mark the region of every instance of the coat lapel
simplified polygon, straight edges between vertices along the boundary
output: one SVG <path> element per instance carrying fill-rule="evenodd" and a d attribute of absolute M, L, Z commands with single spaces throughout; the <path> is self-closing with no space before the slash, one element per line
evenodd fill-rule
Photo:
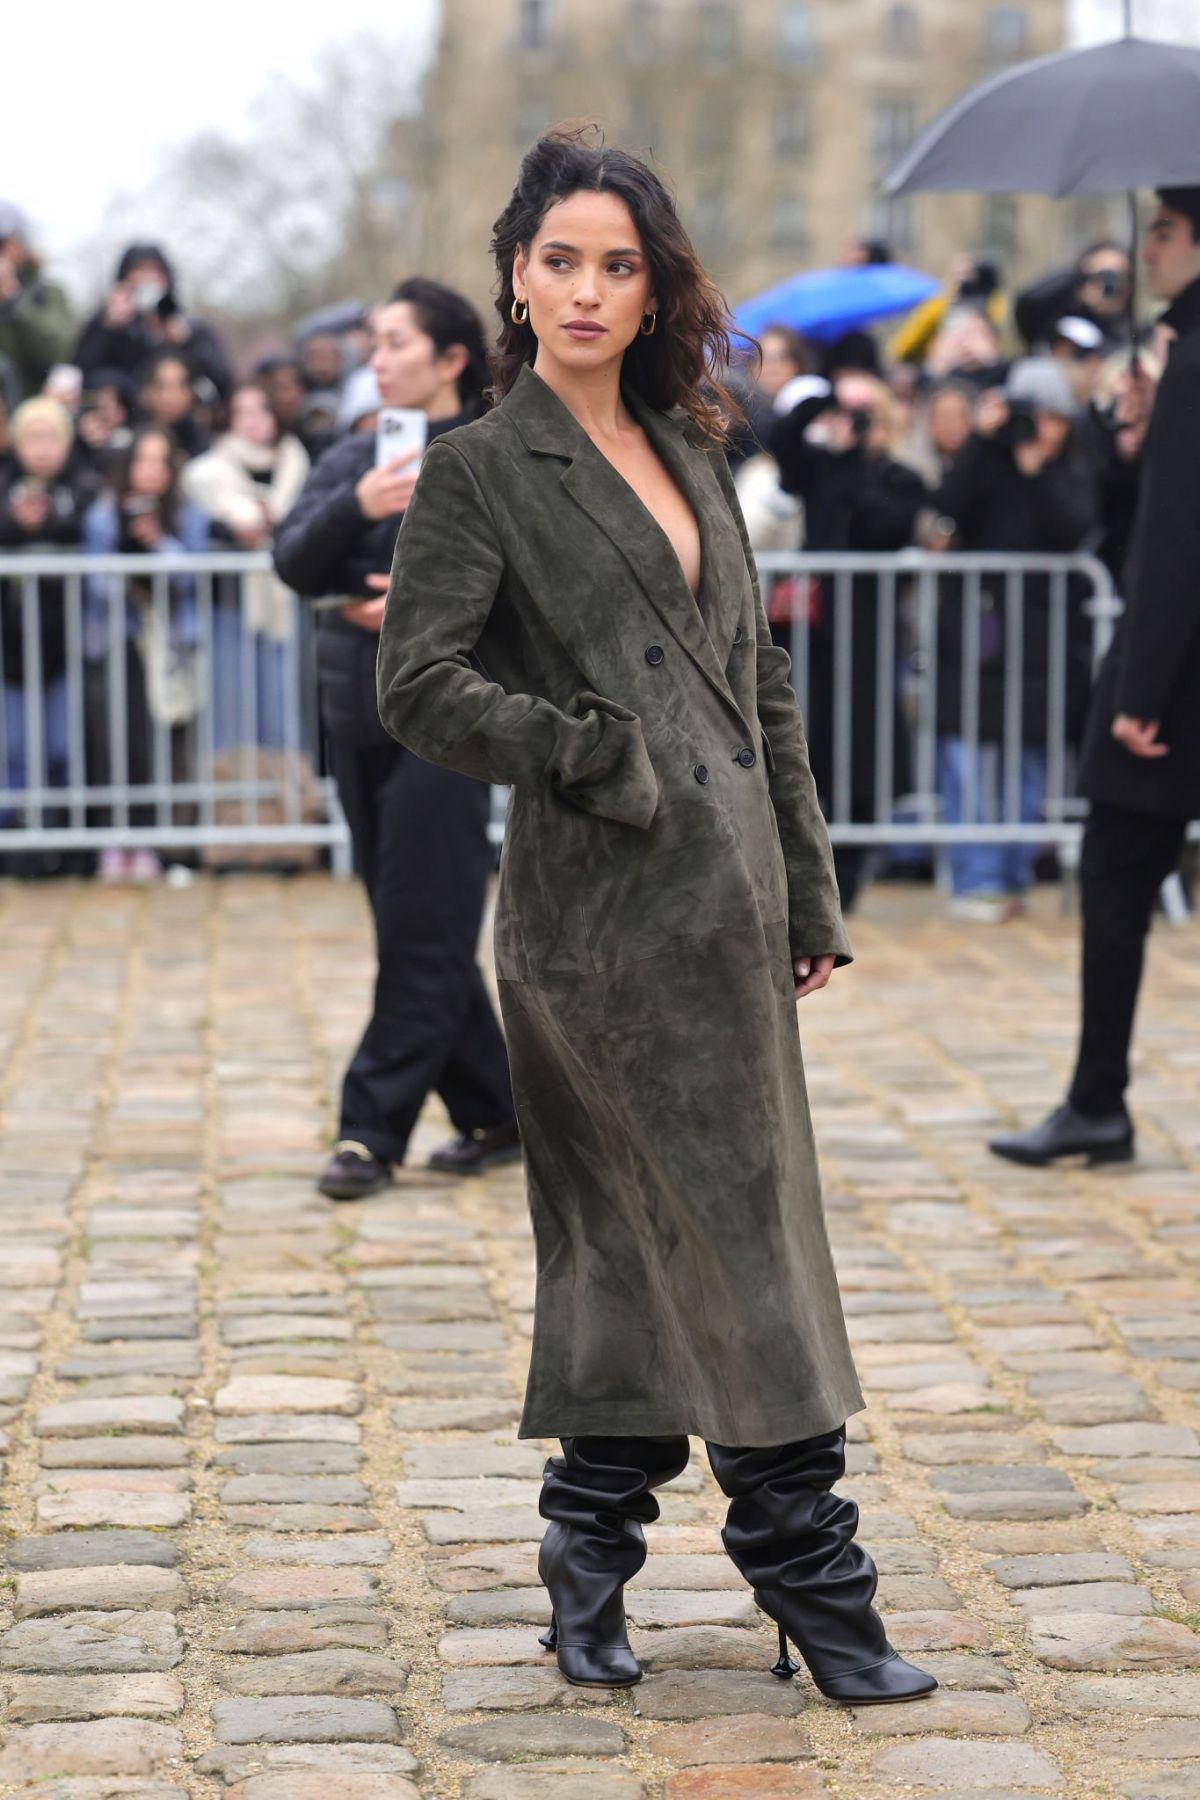
<path fill-rule="evenodd" d="M 561 479 L 564 490 L 621 553 L 668 630 L 720 696 L 745 723 L 726 678 L 724 669 L 744 596 L 746 573 L 740 538 L 706 454 L 687 442 L 682 424 L 650 408 L 627 390 L 627 401 L 695 512 L 701 540 L 701 585 L 699 602 L 693 597 L 669 539 L 629 485 L 591 441 L 551 389 L 526 366 L 503 404 L 529 451 L 567 460 Z"/>

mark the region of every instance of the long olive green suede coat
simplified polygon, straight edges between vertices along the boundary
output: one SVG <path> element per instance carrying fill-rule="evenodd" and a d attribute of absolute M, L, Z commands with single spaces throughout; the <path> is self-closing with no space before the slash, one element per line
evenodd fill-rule
<path fill-rule="evenodd" d="M 772 646 L 725 462 L 684 420 L 627 400 L 696 513 L 702 541 L 702 591 L 697 605 L 666 534 L 546 384 L 526 368 L 500 408 L 431 445 L 397 543 L 379 657 L 379 708 L 389 732 L 424 759 L 512 788 L 495 919 L 495 957 L 537 1246 L 536 1322 L 522 1436 L 695 1434 L 726 1445 L 775 1445 L 831 1429 L 862 1406 L 825 1230 L 799 1043 L 791 956 L 849 953 L 785 652 Z"/>

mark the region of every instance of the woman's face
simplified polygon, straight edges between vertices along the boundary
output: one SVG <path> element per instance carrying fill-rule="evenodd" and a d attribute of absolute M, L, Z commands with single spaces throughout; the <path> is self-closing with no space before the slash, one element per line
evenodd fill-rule
<path fill-rule="evenodd" d="M 768 330 L 761 337 L 762 360 L 757 380 L 758 389 L 768 398 L 773 399 L 787 382 L 803 372 L 793 354 L 787 338 L 782 333 Z"/>
<path fill-rule="evenodd" d="M 33 419 L 21 429 L 16 447 L 18 459 L 26 473 L 41 480 L 50 480 L 61 471 L 70 453 L 70 438 L 49 419 Z"/>
<path fill-rule="evenodd" d="M 396 302 L 383 307 L 379 312 L 370 362 L 385 406 L 429 411 L 443 402 L 448 387 L 454 386 L 465 362 L 465 352 L 455 345 L 440 353 L 433 341 L 421 328 L 409 302 Z"/>
<path fill-rule="evenodd" d="M 143 389 L 143 400 L 147 411 L 158 421 L 169 425 L 177 423 L 189 413 L 193 400 L 191 385 L 186 365 L 179 361 L 168 360 L 157 367 Z"/>
<path fill-rule="evenodd" d="M 167 493 L 171 479 L 171 448 L 167 439 L 157 432 L 141 437 L 135 448 L 130 468 L 129 487 L 131 493 L 146 497 L 161 498 Z"/>
<path fill-rule="evenodd" d="M 548 210 L 528 249 L 517 250 L 512 277 L 517 298 L 529 305 L 529 324 L 538 340 L 538 364 L 545 357 L 570 372 L 588 373 L 620 359 L 638 334 L 645 314 L 657 308 L 648 256 L 627 204 L 613 193 L 580 192 L 557 202 Z"/>
<path fill-rule="evenodd" d="M 230 425 L 234 434 L 257 446 L 264 447 L 274 444 L 278 435 L 276 420 L 262 391 L 256 388 L 244 388 L 235 393 L 231 404 Z"/>

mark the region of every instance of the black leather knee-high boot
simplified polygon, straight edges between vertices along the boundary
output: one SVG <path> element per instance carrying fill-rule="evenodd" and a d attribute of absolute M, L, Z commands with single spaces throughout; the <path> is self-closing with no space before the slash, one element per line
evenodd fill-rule
<path fill-rule="evenodd" d="M 888 1641 L 882 1620 L 872 1605 L 879 1576 L 870 1555 L 854 1541 L 859 1518 L 856 1503 L 829 1491 L 845 1473 L 845 1431 L 841 1429 L 781 1447 L 741 1449 L 707 1445 L 715 1476 L 731 1502 L 722 1538 L 731 1559 L 753 1587 L 757 1603 L 780 1628 L 780 1658 L 773 1672 L 788 1678 L 798 1669 L 787 1653 L 787 1638 L 796 1644 L 819 1690 L 831 1699 L 854 1705 L 917 1699 L 938 1687 L 936 1679 L 904 1660 Z"/>
<path fill-rule="evenodd" d="M 587 1686 L 625 1686 L 639 1681 L 642 1671 L 629 1647 L 623 1599 L 624 1584 L 641 1569 L 647 1553 L 642 1526 L 657 1519 L 660 1509 L 650 1490 L 672 1479 L 686 1467 L 689 1452 L 687 1438 L 575 1438 L 561 1439 L 563 1455 L 547 1461 L 538 1510 L 550 1521 L 539 1555 L 539 1571 L 553 1608 L 550 1628 L 539 1641 L 556 1652 L 559 1669 L 570 1683 Z"/>

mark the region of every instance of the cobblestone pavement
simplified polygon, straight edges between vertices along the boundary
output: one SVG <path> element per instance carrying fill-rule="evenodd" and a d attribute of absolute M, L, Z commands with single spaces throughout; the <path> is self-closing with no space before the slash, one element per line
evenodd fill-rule
<path fill-rule="evenodd" d="M 716 1537 L 722 1505 L 701 1457 L 668 1492 L 647 1567 L 627 1597 L 646 1680 L 622 1696 L 568 1689 L 537 1644 L 536 1485 L 544 1449 L 514 1438 L 531 1303 L 531 1250 L 517 1169 L 474 1183 L 437 1183 L 418 1167 L 446 1124 L 431 1107 L 399 1185 L 366 1205 L 332 1207 L 312 1191 L 334 1082 L 361 1019 L 371 972 L 365 912 L 353 887 L 260 877 L 137 894 L 82 887 L 9 887 L 0 892 L 0 1430 L 8 1578 L 0 1591 L 1 1791 L 55 1800 L 362 1800 L 416 1795 L 477 1800 L 723 1800 L 728 1797 L 1176 1800 L 1200 1794 L 1200 1080 L 1200 932 L 1158 931 L 1136 1088 L 1144 1154 L 1134 1172 L 1035 1174 L 995 1164 L 982 1148 L 989 1127 L 1036 1113 L 1060 1092 L 1073 1039 L 1075 928 L 1045 895 L 1032 922 L 1001 929 L 946 925 L 929 894 L 877 891 L 855 931 L 860 962 L 801 1011 L 833 1237 L 869 1408 L 852 1422 L 852 1475 L 893 1641 L 939 1674 L 941 1691 L 921 1704 L 846 1711 L 768 1674 L 772 1641 Z"/>

